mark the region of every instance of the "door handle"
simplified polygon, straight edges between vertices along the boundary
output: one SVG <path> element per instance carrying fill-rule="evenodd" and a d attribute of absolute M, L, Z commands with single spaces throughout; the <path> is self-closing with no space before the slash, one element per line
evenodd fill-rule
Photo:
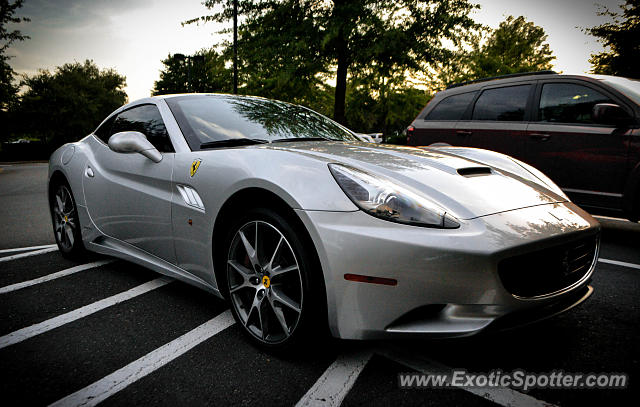
<path fill-rule="evenodd" d="M 85 175 L 88 177 L 92 178 L 94 177 L 94 173 L 91 167 L 89 166 L 88 165 L 85 171 Z"/>
<path fill-rule="evenodd" d="M 535 133 L 531 134 L 530 133 L 530 138 L 537 141 L 543 141 L 541 142 L 548 141 L 551 137 L 551 135 L 547 134 Z"/>
<path fill-rule="evenodd" d="M 456 130 L 456 135 L 462 137 L 467 137 L 472 135 L 472 131 L 458 130 L 457 132 Z"/>

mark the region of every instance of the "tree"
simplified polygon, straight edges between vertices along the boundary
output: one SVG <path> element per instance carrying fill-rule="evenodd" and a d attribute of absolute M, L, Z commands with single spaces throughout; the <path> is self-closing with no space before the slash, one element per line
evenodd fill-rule
<path fill-rule="evenodd" d="M 225 56 L 219 54 L 214 50 L 202 50 L 186 58 L 181 58 L 180 54 L 168 55 L 166 59 L 162 61 L 164 68 L 160 73 L 160 79 L 154 83 L 153 95 L 193 92 L 229 92 L 232 87 L 232 71 L 226 67 L 226 61 Z"/>
<path fill-rule="evenodd" d="M 321 47 L 321 37 L 308 35 L 318 30 L 317 23 L 309 17 L 310 10 L 303 4 L 291 1 L 290 7 L 276 7 L 260 18 L 248 20 L 240 26 L 238 54 L 241 92 L 256 95 L 278 99 L 314 107 L 320 104 L 320 99 L 324 98 L 326 88 L 322 74 L 327 67 L 319 51 Z M 231 44 L 227 44 L 229 52 L 231 51 Z"/>
<path fill-rule="evenodd" d="M 57 68 L 54 73 L 44 70 L 33 76 L 25 78 L 23 82 L 26 89 L 16 110 L 16 121 L 21 127 L 16 132 L 38 138 L 54 148 L 66 142 L 75 141 L 93 131 L 104 118 L 114 110 L 126 102 L 127 96 L 123 89 L 127 80 L 112 69 L 100 70 L 92 61 L 88 60 L 83 63 L 69 63 Z"/>
<path fill-rule="evenodd" d="M 240 28 L 239 49 L 252 48 L 254 42 L 266 44 L 270 42 L 271 46 L 259 48 L 261 59 L 265 65 L 270 64 L 269 77 L 286 84 L 281 78 L 296 77 L 301 71 L 310 83 L 325 76 L 335 77 L 334 119 L 345 124 L 345 104 L 348 82 L 351 74 L 375 65 L 378 73 L 387 78 L 399 76 L 405 78 L 410 77 L 412 73 L 423 71 L 429 64 L 446 60 L 451 53 L 442 43 L 446 39 L 458 44 L 468 30 L 477 26 L 468 15 L 474 7 L 466 0 L 335 0 L 328 2 L 312 0 L 239 0 L 239 12 L 245 19 Z M 204 5 L 211 9 L 219 5 L 223 6 L 222 11 L 191 20 L 185 23 L 214 21 L 223 22 L 232 19 L 233 0 L 205 0 Z M 269 36 L 265 37 L 254 33 L 260 29 Z"/>
<path fill-rule="evenodd" d="M 598 14 L 612 17 L 614 21 L 584 30 L 589 34 L 596 37 L 609 50 L 591 55 L 589 61 L 592 65 L 592 72 L 598 74 L 604 74 L 622 76 L 631 78 L 640 79 L 640 67 L 638 63 L 640 59 L 640 0 L 627 0 L 625 4 L 620 6 L 622 13 L 613 13 L 606 7 Z"/>
<path fill-rule="evenodd" d="M 20 30 L 9 30 L 6 24 L 25 22 L 29 21 L 29 18 L 15 16 L 17 9 L 21 8 L 23 4 L 24 0 L 17 0 L 13 2 L 9 2 L 9 0 L 0 0 L 0 110 L 4 112 L 15 99 L 19 88 L 14 83 L 14 79 L 15 73 L 8 63 L 10 56 L 6 55 L 8 48 L 16 41 L 22 41 L 29 38 L 28 36 L 23 34 Z"/>
<path fill-rule="evenodd" d="M 439 75 L 440 85 L 457 82 L 507 74 L 547 70 L 552 68 L 552 62 L 555 58 L 546 40 L 547 36 L 544 29 L 527 20 L 522 16 L 517 17 L 509 16 L 494 30 L 488 30 L 487 35 L 481 30 L 471 36 L 471 50 L 458 52 L 446 65 Z M 486 35 L 486 42 L 481 39 Z"/>

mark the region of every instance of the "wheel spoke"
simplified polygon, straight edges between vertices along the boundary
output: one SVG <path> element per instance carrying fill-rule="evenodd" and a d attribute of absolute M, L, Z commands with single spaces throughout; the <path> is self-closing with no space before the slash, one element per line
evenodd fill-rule
<path fill-rule="evenodd" d="M 228 265 L 229 265 L 242 277 L 244 281 L 248 281 L 249 279 L 255 275 L 255 273 L 241 264 L 234 260 L 228 260 Z"/>
<path fill-rule="evenodd" d="M 55 199 L 56 197 L 56 201 L 58 209 L 58 210 L 61 214 L 64 213 L 64 205 L 61 198 L 61 193 L 57 193 Z"/>
<path fill-rule="evenodd" d="M 278 302 L 293 310 L 298 313 L 301 313 L 300 307 L 297 303 L 282 292 L 278 292 L 275 286 L 271 286 L 271 293 L 273 300 Z"/>
<path fill-rule="evenodd" d="M 67 196 L 66 189 L 62 188 L 64 189 L 61 189 L 61 201 L 62 199 L 63 208 L 66 208 L 68 203 L 67 200 Z"/>
<path fill-rule="evenodd" d="M 72 247 L 74 243 L 73 229 L 67 224 L 64 228 L 65 229 L 65 233 L 69 243 L 69 246 Z"/>
<path fill-rule="evenodd" d="M 232 269 L 236 271 L 236 273 L 242 277 L 242 282 L 234 287 L 230 287 L 230 293 L 232 294 L 244 288 L 256 288 L 250 281 L 250 277 L 254 277 L 254 273 L 250 270 L 237 262 L 233 260 L 229 260 L 228 264 Z"/>
<path fill-rule="evenodd" d="M 254 311 L 257 312 L 257 317 L 259 325 L 260 335 L 264 341 L 265 336 L 264 327 L 264 322 L 261 309 L 262 301 L 258 297 L 258 293 L 257 291 L 249 312 L 247 315 L 247 319 L 245 322 L 245 326 L 249 326 L 250 319 Z"/>
<path fill-rule="evenodd" d="M 251 262 L 254 267 L 258 265 L 257 257 L 257 253 L 255 249 L 253 248 L 242 231 L 239 231 L 238 233 L 243 244 L 247 254 Z M 257 239 L 256 241 L 256 247 L 257 245 Z M 257 236 L 257 231 L 256 233 L 256 238 Z"/>
<path fill-rule="evenodd" d="M 293 335 L 302 313 L 303 299 L 303 292 L 301 271 L 295 254 L 285 235 L 272 225 L 262 220 L 252 220 L 237 229 L 231 244 L 227 264 L 227 285 L 232 304 L 242 326 L 258 340 L 267 343 L 278 343 L 288 339 Z M 267 276 L 271 279 L 271 285 L 268 284 Z"/>
<path fill-rule="evenodd" d="M 287 325 L 284 315 L 281 308 L 275 306 L 272 297 L 269 298 L 269 303 L 271 308 L 277 319 L 283 331 L 287 337 L 290 335 L 288 326 Z"/>
<path fill-rule="evenodd" d="M 283 268 L 280 266 L 278 266 L 271 271 L 271 278 L 278 276 L 279 276 L 288 272 L 293 271 L 298 269 L 297 265 L 294 265 Z"/>
<path fill-rule="evenodd" d="M 258 222 L 255 222 L 255 240 L 254 238 L 255 245 L 254 252 L 255 264 L 259 264 L 258 251 Z"/>
<path fill-rule="evenodd" d="M 273 263 L 280 247 L 285 237 L 281 236 L 274 250 L 268 265 L 266 269 L 271 270 Z"/>

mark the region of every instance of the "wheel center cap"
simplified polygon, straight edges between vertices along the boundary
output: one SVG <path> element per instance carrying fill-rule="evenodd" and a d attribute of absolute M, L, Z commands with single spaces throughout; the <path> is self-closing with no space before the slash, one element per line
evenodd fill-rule
<path fill-rule="evenodd" d="M 67 222 L 68 222 L 68 216 L 65 215 L 64 217 L 64 221 Z"/>
<path fill-rule="evenodd" d="M 262 277 L 262 284 L 263 284 L 265 288 L 269 288 L 270 284 L 270 278 L 266 275 Z"/>

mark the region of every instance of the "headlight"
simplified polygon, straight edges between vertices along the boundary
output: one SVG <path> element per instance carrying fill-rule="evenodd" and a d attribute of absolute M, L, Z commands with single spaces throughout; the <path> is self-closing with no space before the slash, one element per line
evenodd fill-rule
<path fill-rule="evenodd" d="M 460 227 L 459 223 L 443 209 L 425 198 L 388 180 L 351 167 L 337 164 L 329 164 L 329 169 L 339 185 L 345 193 L 360 209 L 373 216 L 395 222 L 414 225 L 449 229 Z"/>

